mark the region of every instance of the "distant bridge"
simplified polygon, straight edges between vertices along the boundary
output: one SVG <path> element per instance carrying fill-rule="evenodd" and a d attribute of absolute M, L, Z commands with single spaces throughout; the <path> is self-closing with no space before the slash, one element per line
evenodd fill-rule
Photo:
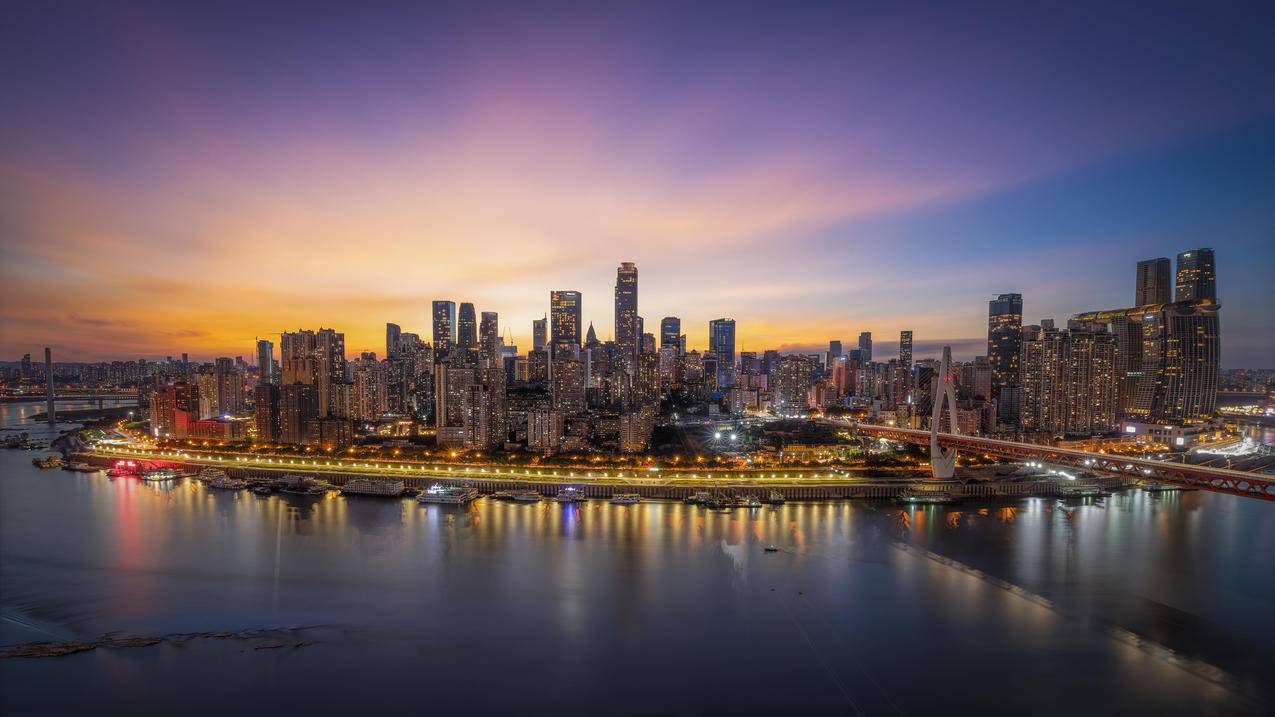
<path fill-rule="evenodd" d="M 83 392 L 81 393 L 57 393 L 54 398 L 55 402 L 78 401 L 86 401 L 99 402 L 107 400 L 138 400 L 138 392 Z M 22 395 L 6 395 L 0 396 L 0 403 L 33 402 L 47 402 L 47 394 L 24 394 Z"/>
<path fill-rule="evenodd" d="M 1123 457 L 1100 453 L 949 433 L 937 433 L 937 442 L 940 447 L 1016 459 L 1040 460 L 1084 470 L 1118 474 L 1238 496 L 1275 501 L 1275 475 L 1270 476 L 1235 470 L 1148 459 Z M 928 431 L 851 422 L 852 426 L 864 434 L 878 438 L 924 445 L 931 444 L 932 432 Z"/>

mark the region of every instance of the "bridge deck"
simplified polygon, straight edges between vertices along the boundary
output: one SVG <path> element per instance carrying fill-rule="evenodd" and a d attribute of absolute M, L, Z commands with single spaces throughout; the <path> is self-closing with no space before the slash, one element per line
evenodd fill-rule
<path fill-rule="evenodd" d="M 948 433 L 938 433 L 940 446 L 1012 458 L 1035 459 L 1074 466 L 1078 469 L 1126 475 L 1133 474 L 1153 480 L 1234 495 L 1275 501 L 1275 477 L 1243 471 L 1140 458 L 1129 458 L 1085 451 Z M 928 445 L 932 434 L 928 431 L 857 423 L 852 423 L 853 427 L 864 433 L 885 439 Z"/>

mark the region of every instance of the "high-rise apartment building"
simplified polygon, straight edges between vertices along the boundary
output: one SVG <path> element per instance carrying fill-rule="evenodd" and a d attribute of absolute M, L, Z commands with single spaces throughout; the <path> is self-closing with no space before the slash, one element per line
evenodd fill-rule
<path fill-rule="evenodd" d="M 1088 435 L 1114 431 L 1117 425 L 1117 386 L 1115 364 L 1116 338 L 1101 324 L 1073 321 L 1067 330 L 1058 331 L 1052 325 L 1030 326 L 1023 329 L 1021 385 L 1021 425 L 1024 430 L 1044 432 L 1055 435 Z"/>
<path fill-rule="evenodd" d="M 730 386 L 736 357 L 735 343 L 736 333 L 736 324 L 734 319 L 726 318 L 720 318 L 709 322 L 709 349 L 716 357 L 715 390 L 721 390 Z"/>
<path fill-rule="evenodd" d="M 872 335 L 870 331 L 866 331 L 859 334 L 858 342 L 858 346 L 860 353 L 860 360 L 864 363 L 872 362 Z"/>
<path fill-rule="evenodd" d="M 989 302 L 989 313 L 987 343 L 988 347 L 987 356 L 992 369 L 992 393 L 997 396 L 1003 387 L 1018 384 L 1022 334 L 1022 296 L 1018 294 L 1002 294 Z"/>
<path fill-rule="evenodd" d="M 638 305 L 638 270 L 633 262 L 624 262 L 617 268 L 614 296 L 614 330 L 620 368 L 631 375 L 635 373 L 637 358 L 639 352 L 642 330 L 639 326 Z"/>
<path fill-rule="evenodd" d="M 550 379 L 550 391 L 552 408 L 566 416 L 572 416 L 582 413 L 585 408 L 585 371 L 583 362 L 570 358 L 553 358 Z"/>
<path fill-rule="evenodd" d="M 279 398 L 280 390 L 278 386 L 270 383 L 259 383 L 254 390 L 254 403 L 256 431 L 256 440 L 260 443 L 273 443 L 279 440 L 280 421 L 279 408 Z"/>
<path fill-rule="evenodd" d="M 779 358 L 771 374 L 773 393 L 773 405 L 777 413 L 784 415 L 800 415 L 805 413 L 809 407 L 809 395 L 812 384 L 812 374 L 814 367 L 806 357 L 798 355 L 786 355 Z"/>
<path fill-rule="evenodd" d="M 1169 303 L 1172 301 L 1171 294 L 1171 272 L 1170 261 L 1167 257 L 1138 261 L 1136 275 L 1135 306 L 1140 306 Z"/>
<path fill-rule="evenodd" d="M 910 330 L 903 330 L 900 334 L 899 363 L 906 370 L 910 370 L 913 362 L 913 332 Z"/>
<path fill-rule="evenodd" d="M 308 438 L 307 425 L 309 421 L 318 417 L 318 403 L 317 392 L 314 386 L 299 383 L 280 386 L 279 411 L 279 442 L 289 444 L 303 444 Z"/>
<path fill-rule="evenodd" d="M 581 344 L 582 330 L 582 297 L 579 291 L 559 290 L 550 292 L 551 344 L 551 352 L 554 357 L 575 357 Z"/>
<path fill-rule="evenodd" d="M 455 301 L 437 300 L 432 303 L 432 337 L 436 360 L 438 360 L 450 353 L 457 341 L 457 317 Z"/>
<path fill-rule="evenodd" d="M 1214 253 L 1211 248 L 1201 248 L 1192 251 L 1182 252 L 1177 255 L 1177 265 L 1175 301 L 1184 302 L 1217 301 Z"/>
<path fill-rule="evenodd" d="M 331 415 L 331 384 L 345 381 L 346 368 L 344 334 L 330 329 L 320 328 L 315 334 L 317 357 L 317 385 L 318 417 L 323 418 Z"/>
<path fill-rule="evenodd" d="M 824 363 L 825 370 L 830 374 L 834 369 L 842 357 L 842 342 L 839 340 L 830 340 L 828 350 L 826 353 Z"/>

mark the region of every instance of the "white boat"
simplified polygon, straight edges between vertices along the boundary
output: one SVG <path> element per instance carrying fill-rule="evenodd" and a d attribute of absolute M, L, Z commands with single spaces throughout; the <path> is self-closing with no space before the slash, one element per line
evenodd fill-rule
<path fill-rule="evenodd" d="M 952 504 L 958 502 L 956 497 L 949 492 L 934 490 L 905 490 L 896 497 L 896 502 L 905 505 L 939 505 Z"/>
<path fill-rule="evenodd" d="M 220 478 L 226 478 L 228 475 L 224 470 L 213 467 L 205 467 L 196 474 L 195 478 L 201 481 L 210 483 Z"/>
<path fill-rule="evenodd" d="M 640 503 L 642 499 L 640 495 L 635 493 L 619 493 L 614 495 L 610 499 L 610 503 L 624 505 L 628 505 Z"/>
<path fill-rule="evenodd" d="M 700 491 L 684 499 L 684 502 L 690 504 L 706 504 L 711 498 L 711 494 L 708 492 Z"/>
<path fill-rule="evenodd" d="M 513 490 L 508 493 L 508 499 L 517 502 L 538 502 L 544 498 L 539 492 L 531 490 Z"/>
<path fill-rule="evenodd" d="M 342 493 L 346 495 L 360 495 L 394 497 L 400 496 L 406 489 L 404 482 L 400 481 L 379 480 L 366 478 L 354 478 L 347 481 L 341 488 Z"/>
<path fill-rule="evenodd" d="M 247 481 L 242 479 L 232 478 L 227 475 L 223 471 L 220 476 L 211 478 L 208 482 L 210 488 L 229 490 L 241 490 L 247 487 Z"/>
<path fill-rule="evenodd" d="M 141 478 L 147 482 L 161 482 L 174 480 L 181 476 L 180 472 L 172 468 L 159 468 L 143 471 Z"/>
<path fill-rule="evenodd" d="M 555 500 L 560 503 L 570 503 L 583 502 L 587 499 L 581 490 L 574 487 L 568 487 L 559 491 L 555 496 Z"/>
<path fill-rule="evenodd" d="M 740 506 L 747 508 L 758 508 L 763 506 L 762 501 L 755 496 L 750 494 L 743 497 L 740 502 Z"/>
<path fill-rule="evenodd" d="M 778 491 L 772 490 L 769 494 L 767 503 L 768 502 L 773 505 L 777 505 L 784 504 L 786 499 L 783 494 Z"/>
<path fill-rule="evenodd" d="M 471 486 L 453 486 L 445 487 L 438 484 L 434 484 L 418 495 L 417 500 L 421 503 L 425 503 L 459 505 L 471 502 L 479 496 L 479 492 Z"/>

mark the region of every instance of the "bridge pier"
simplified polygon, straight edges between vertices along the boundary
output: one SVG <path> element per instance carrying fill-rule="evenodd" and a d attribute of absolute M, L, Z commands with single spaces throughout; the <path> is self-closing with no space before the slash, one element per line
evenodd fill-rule
<path fill-rule="evenodd" d="M 939 429 L 944 404 L 948 406 L 949 426 L 949 433 L 957 433 L 956 414 L 956 401 L 951 372 L 951 359 L 950 346 L 944 346 L 942 354 L 940 370 L 935 378 L 931 418 L 930 437 L 930 450 L 932 475 L 934 480 L 950 480 L 954 477 L 958 452 L 955 447 L 944 449 L 939 442 Z"/>

